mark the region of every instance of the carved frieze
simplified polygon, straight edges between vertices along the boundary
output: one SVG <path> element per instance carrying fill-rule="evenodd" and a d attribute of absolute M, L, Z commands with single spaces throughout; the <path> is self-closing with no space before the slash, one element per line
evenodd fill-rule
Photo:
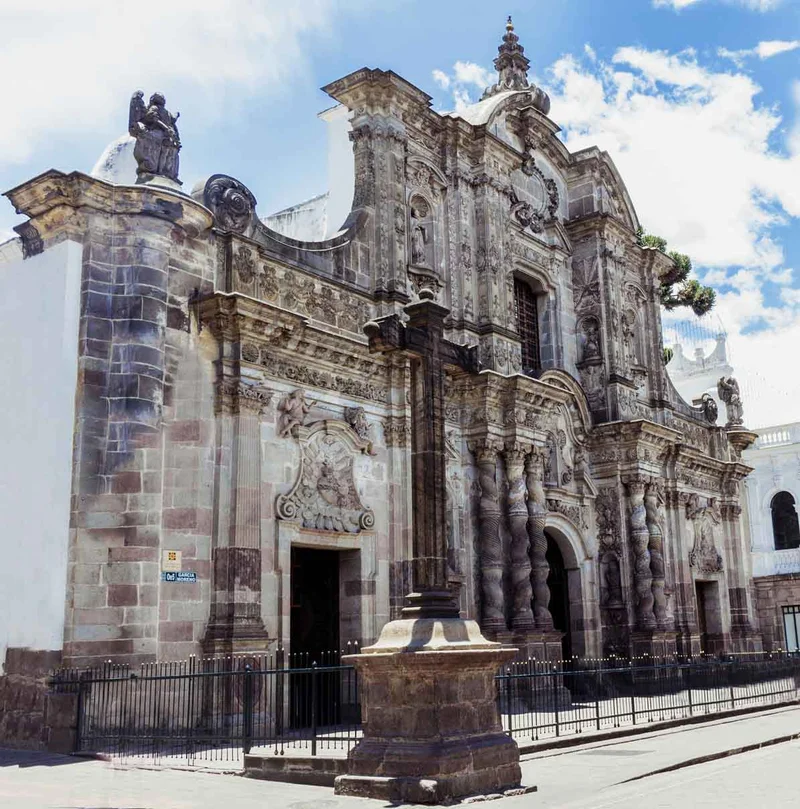
<path fill-rule="evenodd" d="M 260 363 L 271 376 L 284 379 L 308 387 L 328 390 L 348 396 L 352 396 L 385 404 L 389 404 L 389 391 L 387 387 L 361 378 L 350 377 L 310 367 L 306 363 L 289 361 L 268 350 L 261 351 Z"/>

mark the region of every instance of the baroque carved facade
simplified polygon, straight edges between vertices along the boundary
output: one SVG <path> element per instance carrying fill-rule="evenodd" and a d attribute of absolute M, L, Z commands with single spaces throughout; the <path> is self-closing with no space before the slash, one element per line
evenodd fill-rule
<path fill-rule="evenodd" d="M 434 296 L 446 310 L 446 339 L 473 352 L 475 367 L 444 363 L 448 477 L 441 481 L 450 540 L 447 571 L 465 614 L 477 617 L 486 632 L 538 657 L 714 651 L 759 647 L 739 514 L 740 483 L 749 470 L 738 458 L 750 434 L 739 425 L 712 424 L 707 409 L 686 404 L 671 385 L 662 361 L 659 285 L 672 259 L 637 243 L 638 219 L 611 156 L 595 148 L 569 153 L 548 116 L 549 102 L 518 65 L 513 83 L 501 79 L 480 102 L 457 115 L 434 112 L 428 95 L 390 71 L 361 69 L 324 88 L 349 114 L 356 183 L 352 211 L 337 234 L 320 242 L 298 241 L 267 227 L 258 216 L 254 192 L 237 179 L 217 172 L 188 194 L 159 185 L 115 186 L 79 173 L 47 172 L 7 194 L 29 221 L 19 228 L 28 255 L 70 240 L 82 244 L 86 304 L 81 314 L 64 657 L 71 662 L 180 656 L 203 649 L 228 651 L 302 644 L 296 624 L 308 599 L 293 549 L 334 552 L 318 564 L 336 565 L 338 631 L 330 642 L 371 641 L 401 606 L 410 565 L 411 358 L 402 352 L 371 353 L 363 325 L 396 314 L 403 323 L 407 304 Z M 195 584 L 162 581 L 158 563 L 163 549 L 179 549 Z M 500 50 L 517 47 L 510 29 Z"/>

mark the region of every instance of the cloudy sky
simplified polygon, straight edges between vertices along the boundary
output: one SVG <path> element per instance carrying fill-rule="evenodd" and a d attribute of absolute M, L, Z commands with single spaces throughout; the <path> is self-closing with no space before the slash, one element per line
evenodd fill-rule
<path fill-rule="evenodd" d="M 622 173 L 644 225 L 693 258 L 699 277 L 717 288 L 720 300 L 708 327 L 726 329 L 733 363 L 747 393 L 745 416 L 752 427 L 800 419 L 800 375 L 795 358 L 800 352 L 800 0 L 527 0 L 499 5 L 488 0 L 182 0 L 111 3 L 106 0 L 0 0 L 0 98 L 0 188 L 5 190 L 50 167 L 89 171 L 106 144 L 126 130 L 128 99 L 133 89 L 163 90 L 171 110 L 181 110 L 182 178 L 190 188 L 195 178 L 217 171 L 240 177 L 255 191 L 261 215 L 325 191 L 325 130 L 315 115 L 331 103 L 318 87 L 364 65 L 392 69 L 432 95 L 436 109 L 447 110 L 477 99 L 488 78 L 507 14 L 511 13 L 537 80 L 552 96 L 551 114 L 571 150 L 594 144 L 609 151 Z M 20 220 L 8 204 L 0 203 L 0 237 Z"/>

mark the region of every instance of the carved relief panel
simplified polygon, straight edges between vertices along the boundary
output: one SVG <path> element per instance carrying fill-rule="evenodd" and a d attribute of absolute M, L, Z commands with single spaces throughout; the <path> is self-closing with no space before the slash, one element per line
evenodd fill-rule
<path fill-rule="evenodd" d="M 308 427 L 295 424 L 294 429 L 300 444 L 300 464 L 295 482 L 289 494 L 278 496 L 276 507 L 278 518 L 298 522 L 306 529 L 346 533 L 355 533 L 374 527 L 374 512 L 363 504 L 357 490 L 354 475 L 354 460 L 357 452 L 368 453 L 372 442 L 359 438 L 350 426 L 342 422 L 325 420 Z"/>

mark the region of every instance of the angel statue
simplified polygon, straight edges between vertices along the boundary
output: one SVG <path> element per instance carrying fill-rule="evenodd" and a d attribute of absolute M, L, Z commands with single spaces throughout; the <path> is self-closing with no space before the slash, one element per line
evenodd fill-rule
<path fill-rule="evenodd" d="M 179 166 L 178 153 L 181 147 L 178 130 L 176 124 L 180 113 L 173 115 L 166 109 L 164 96 L 157 92 L 152 95 L 147 106 L 143 103 L 143 91 L 136 91 L 131 98 L 129 116 L 129 134 L 136 139 L 134 154 L 137 164 L 138 182 L 144 182 L 155 176 L 160 176 L 178 182 L 178 170 Z"/>
<path fill-rule="evenodd" d="M 718 383 L 718 394 L 720 398 L 725 404 L 728 418 L 726 426 L 729 427 L 743 425 L 743 409 L 738 382 L 732 377 L 721 377 Z"/>

